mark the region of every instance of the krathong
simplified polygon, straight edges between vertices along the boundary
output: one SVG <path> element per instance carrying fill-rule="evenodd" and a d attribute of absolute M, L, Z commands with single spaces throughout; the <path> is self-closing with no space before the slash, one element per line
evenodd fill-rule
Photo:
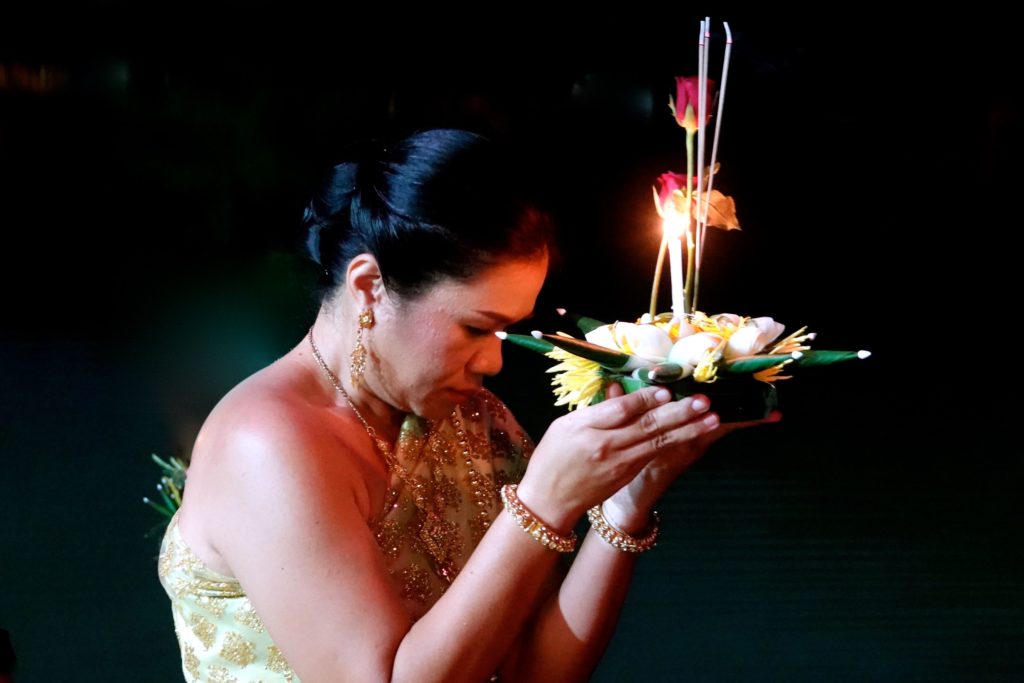
<path fill-rule="evenodd" d="M 717 98 L 714 94 L 715 83 L 708 79 L 710 19 L 701 22 L 698 43 L 698 76 L 677 77 L 675 97 L 669 99 L 669 108 L 678 125 L 685 131 L 686 173 L 667 172 L 658 177 L 653 197 L 663 228 L 648 311 L 634 320 L 609 323 L 559 310 L 564 317 L 574 323 L 583 339 L 560 331 L 555 335 L 536 331 L 529 335 L 498 333 L 501 338 L 559 361 L 550 370 L 557 405 L 573 409 L 602 401 L 611 382 L 618 382 L 627 393 L 652 385 L 665 385 L 679 398 L 698 393 L 706 394 L 723 421 L 765 418 L 777 405 L 775 382 L 789 378 L 794 367 L 820 366 L 870 356 L 868 351 L 817 350 L 809 348 L 816 335 L 802 327 L 784 336 L 785 326 L 768 316 L 753 317 L 730 313 L 706 314 L 697 307 L 706 229 L 739 230 L 734 200 L 713 187 L 719 170 L 717 155 L 725 97 L 732 38 L 728 23 L 724 24 L 726 42 Z M 666 255 L 669 259 L 671 282 L 671 312 L 657 312 L 659 285 Z M 710 127 L 715 130 L 709 151 L 706 143 Z M 716 100 L 717 113 L 711 117 Z"/>
<path fill-rule="evenodd" d="M 165 460 L 155 454 L 151 454 L 151 459 L 159 466 L 161 473 L 156 489 L 158 493 L 158 500 L 143 496 L 143 503 L 153 508 L 164 518 L 162 526 L 166 525 L 180 507 L 182 500 L 182 494 L 185 484 L 187 468 L 187 463 L 179 458 L 172 457 Z"/>

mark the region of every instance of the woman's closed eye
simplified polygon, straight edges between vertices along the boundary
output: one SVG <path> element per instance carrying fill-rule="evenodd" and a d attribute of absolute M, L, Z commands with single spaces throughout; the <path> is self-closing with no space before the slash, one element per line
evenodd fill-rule
<path fill-rule="evenodd" d="M 480 327 L 473 325 L 464 325 L 463 327 L 470 336 L 477 337 L 485 337 L 483 336 L 493 335 L 496 330 L 497 329 Z"/>

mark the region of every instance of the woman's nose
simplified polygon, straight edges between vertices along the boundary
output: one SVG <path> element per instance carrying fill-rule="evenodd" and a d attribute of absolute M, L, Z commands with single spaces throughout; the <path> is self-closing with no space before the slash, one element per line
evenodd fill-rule
<path fill-rule="evenodd" d="M 477 351 L 474 355 L 469 365 L 469 369 L 472 373 L 489 376 L 496 375 L 501 369 L 503 363 L 501 349 L 501 340 L 495 337 L 486 341 L 484 347 Z"/>

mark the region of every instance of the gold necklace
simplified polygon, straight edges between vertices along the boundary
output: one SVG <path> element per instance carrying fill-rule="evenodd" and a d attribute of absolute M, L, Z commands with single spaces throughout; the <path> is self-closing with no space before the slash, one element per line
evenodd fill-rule
<path fill-rule="evenodd" d="M 396 459 L 390 446 L 366 420 L 356 406 L 336 375 L 328 368 L 313 339 L 313 326 L 310 327 L 308 337 L 314 358 L 335 388 L 343 397 L 385 459 L 388 469 L 396 474 L 410 493 L 416 506 L 424 516 L 418 535 L 435 564 L 435 573 L 449 585 L 460 571 L 456 561 L 438 540 L 439 529 L 448 525 L 444 513 L 445 501 L 443 495 L 431 485 L 430 490 Z M 463 458 L 474 504 L 476 508 L 477 541 L 490 526 L 489 501 L 491 497 L 487 481 L 473 465 L 469 439 L 456 410 L 452 411 L 451 419 L 455 432 L 458 453 Z M 398 490 L 390 489 L 385 511 L 393 505 L 398 495 Z M 432 473 L 435 479 L 442 474 L 437 471 Z M 434 463 L 434 470 L 440 468 Z"/>
<path fill-rule="evenodd" d="M 348 405 L 362 424 L 367 433 L 389 463 L 392 456 L 392 450 L 387 441 L 380 437 L 376 431 L 363 416 L 337 377 L 328 367 L 315 344 L 313 337 L 313 326 L 310 327 L 308 337 L 314 358 L 322 369 L 338 392 L 343 396 Z"/>

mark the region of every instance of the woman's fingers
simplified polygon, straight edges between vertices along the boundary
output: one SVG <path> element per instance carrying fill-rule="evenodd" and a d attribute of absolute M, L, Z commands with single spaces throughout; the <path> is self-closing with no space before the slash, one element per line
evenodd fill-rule
<path fill-rule="evenodd" d="M 665 388 L 651 387 L 626 395 L 618 396 L 594 406 L 590 406 L 580 412 L 589 427 L 599 429 L 614 429 L 622 427 L 634 421 L 646 412 L 670 402 L 672 398 L 671 392 Z"/>
<path fill-rule="evenodd" d="M 625 458 L 650 458 L 667 449 L 682 446 L 716 430 L 720 423 L 718 415 L 712 412 L 707 412 L 706 403 L 698 410 L 694 409 L 691 399 L 684 399 L 673 405 L 674 411 L 653 411 L 648 414 L 652 418 L 648 424 L 647 415 L 635 425 L 622 431 L 623 440 L 619 445 L 619 449 Z"/>
<path fill-rule="evenodd" d="M 586 427 L 610 432 L 607 444 L 614 450 L 626 449 L 638 444 L 646 444 L 646 448 L 651 448 L 651 443 L 673 443 L 685 441 L 718 426 L 717 416 L 712 417 L 713 424 L 702 422 L 695 435 L 689 430 L 668 438 L 666 433 L 688 425 L 709 408 L 709 401 L 706 396 L 699 394 L 676 401 L 672 400 L 671 393 L 663 387 L 651 387 L 626 395 L 616 382 L 608 385 L 608 400 L 579 412 L 580 416 L 588 418 Z"/>
<path fill-rule="evenodd" d="M 666 433 L 690 424 L 708 410 L 709 404 L 707 397 L 700 394 L 656 406 L 640 414 L 633 422 L 614 429 L 611 442 L 614 447 L 624 449 L 639 443 L 660 442 Z M 712 429 L 718 425 L 717 416 L 713 417 Z M 682 436 L 683 440 L 693 437 Z M 707 430 L 701 429 L 699 434 Z"/>
<path fill-rule="evenodd" d="M 625 391 L 619 382 L 609 382 L 605 388 L 605 393 L 606 399 L 616 398 L 625 394 Z"/>

